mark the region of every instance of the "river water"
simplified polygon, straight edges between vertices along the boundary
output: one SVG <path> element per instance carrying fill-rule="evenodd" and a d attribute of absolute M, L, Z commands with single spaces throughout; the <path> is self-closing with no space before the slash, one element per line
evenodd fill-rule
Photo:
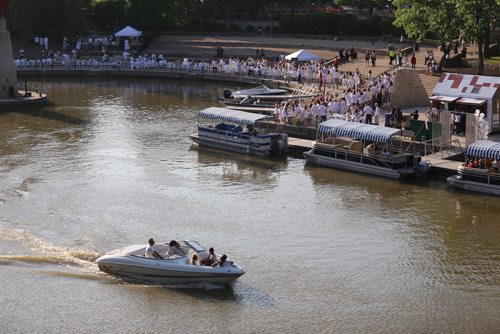
<path fill-rule="evenodd" d="M 197 129 L 196 112 L 215 104 L 225 86 L 197 82 L 55 79 L 34 83 L 46 91 L 55 105 L 43 109 L 0 113 L 0 333 L 174 333 L 496 333 L 500 332 L 500 199 L 448 190 L 443 180 L 433 179 L 416 182 L 394 181 L 304 165 L 303 159 L 270 160 L 192 148 L 188 135 Z M 94 260 L 105 252 L 127 244 L 144 243 L 152 237 L 159 241 L 190 238 L 229 256 L 248 272 L 231 286 L 201 285 L 161 286 L 127 283 L 99 272 Z"/>

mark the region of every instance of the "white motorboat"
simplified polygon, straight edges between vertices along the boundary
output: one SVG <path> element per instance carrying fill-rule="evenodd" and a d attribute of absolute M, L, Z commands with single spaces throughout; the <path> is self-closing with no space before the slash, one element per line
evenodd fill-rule
<path fill-rule="evenodd" d="M 165 258 L 163 259 L 149 258 L 144 256 L 147 245 L 132 245 L 114 250 L 98 258 L 96 262 L 100 270 L 105 272 L 122 278 L 159 283 L 176 283 L 205 282 L 226 283 L 231 282 L 243 275 L 245 271 L 231 261 L 226 260 L 225 265 L 221 267 L 216 267 L 201 265 L 193 265 L 188 262 L 192 254 L 196 253 L 201 261 L 208 258 L 208 251 L 196 242 L 189 240 L 178 241 L 178 246 L 176 250 L 178 255 L 171 257 L 166 256 L 169 248 L 168 243 L 159 243 L 155 244 L 157 252 Z"/>
<path fill-rule="evenodd" d="M 270 88 L 264 85 L 261 85 L 251 89 L 242 90 L 238 90 L 233 92 L 229 90 L 223 91 L 224 98 L 240 98 L 260 96 L 270 96 L 283 95 L 289 92 L 285 89 L 274 88 Z"/>

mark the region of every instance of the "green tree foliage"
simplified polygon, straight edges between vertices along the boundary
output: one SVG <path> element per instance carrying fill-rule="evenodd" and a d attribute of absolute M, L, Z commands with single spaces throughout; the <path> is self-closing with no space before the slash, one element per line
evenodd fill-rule
<path fill-rule="evenodd" d="M 418 39 L 422 39 L 430 32 L 434 32 L 438 34 L 445 54 L 447 51 L 445 44 L 459 38 L 468 41 L 474 41 L 478 43 L 479 53 L 479 74 L 483 74 L 484 68 L 483 64 L 484 60 L 483 48 L 491 27 L 498 21 L 500 13 L 500 0 L 393 0 L 393 4 L 397 7 L 395 25 L 403 28 L 410 37 L 414 37 Z"/>
<path fill-rule="evenodd" d="M 112 30 L 116 29 L 117 25 L 122 25 L 126 24 L 125 20 L 125 16 L 128 5 L 128 0 L 110 0 L 106 1 L 100 0 L 95 0 L 91 2 L 89 17 L 92 21 L 100 27 L 105 29 Z"/>
<path fill-rule="evenodd" d="M 67 34 L 73 35 L 87 32 L 86 16 L 88 5 L 88 1 L 84 0 L 52 0 L 48 1 L 26 0 L 12 0 L 10 5 L 9 22 L 9 26 L 13 32 L 26 36 L 37 34 L 41 34 L 56 38 L 60 38 Z"/>
<path fill-rule="evenodd" d="M 486 49 L 490 46 L 488 45 L 490 28 L 497 22 L 500 16 L 500 8 L 498 0 L 455 0 L 456 4 L 456 8 L 458 16 L 462 17 L 463 23 L 462 29 L 463 33 L 463 39 L 471 41 L 475 41 L 478 43 L 479 59 L 479 64 L 478 73 L 483 75 L 484 69 L 484 54 L 483 45 Z"/>
<path fill-rule="evenodd" d="M 341 33 L 346 35 L 369 36 L 380 36 L 383 34 L 397 34 L 401 32 L 394 27 L 391 20 L 374 16 L 359 18 L 351 14 L 345 13 L 312 13 L 310 14 L 302 14 L 291 17 L 287 17 L 280 21 L 281 30 L 286 33 L 316 34 L 331 35 L 336 35 Z"/>
<path fill-rule="evenodd" d="M 143 30 L 159 30 L 178 29 L 183 27 L 186 22 L 188 16 L 188 12 L 193 2 L 185 0 L 128 0 L 129 4 L 127 10 L 127 17 L 131 23 L 136 25 Z"/>

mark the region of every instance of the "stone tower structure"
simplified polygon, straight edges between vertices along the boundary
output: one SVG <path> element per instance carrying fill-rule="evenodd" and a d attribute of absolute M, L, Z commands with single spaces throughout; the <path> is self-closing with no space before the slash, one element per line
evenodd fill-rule
<path fill-rule="evenodd" d="M 417 71 L 410 68 L 399 68 L 397 71 L 390 103 L 390 109 L 394 106 L 404 109 L 423 107 L 429 107 L 430 105 L 429 97 Z"/>
<path fill-rule="evenodd" d="M 8 11 L 8 0 L 0 0 L 0 98 L 13 98 L 17 96 L 17 76 L 12 50 L 12 46 L 9 32 L 6 27 L 6 18 Z"/>

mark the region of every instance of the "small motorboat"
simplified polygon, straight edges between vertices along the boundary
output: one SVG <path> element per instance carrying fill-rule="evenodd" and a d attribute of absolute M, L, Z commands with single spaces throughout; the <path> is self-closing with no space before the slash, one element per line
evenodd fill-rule
<path fill-rule="evenodd" d="M 233 92 L 229 90 L 225 90 L 223 93 L 224 98 L 228 99 L 229 98 L 242 98 L 254 96 L 264 96 L 271 95 L 273 96 L 286 94 L 289 90 L 277 88 L 269 88 L 265 85 L 261 85 L 250 89 L 242 90 L 238 90 Z"/>
<path fill-rule="evenodd" d="M 206 282 L 223 283 L 232 282 L 246 272 L 231 261 L 227 260 L 224 265 L 215 267 L 203 265 L 193 265 L 189 263 L 190 256 L 196 253 L 201 262 L 208 257 L 209 252 L 195 241 L 187 240 L 177 242 L 176 255 L 171 257 L 166 256 L 169 249 L 169 243 L 159 243 L 155 244 L 157 252 L 165 258 L 160 259 L 145 257 L 145 252 L 147 245 L 132 245 L 114 250 L 98 258 L 96 262 L 100 270 L 113 275 L 123 278 L 163 284 L 174 283 Z"/>

